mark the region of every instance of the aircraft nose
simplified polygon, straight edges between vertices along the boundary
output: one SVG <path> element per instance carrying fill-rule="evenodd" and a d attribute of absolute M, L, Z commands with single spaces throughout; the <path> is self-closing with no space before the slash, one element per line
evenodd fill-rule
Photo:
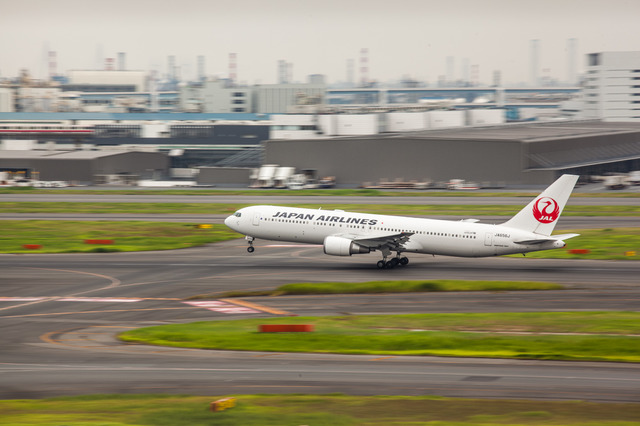
<path fill-rule="evenodd" d="M 238 216 L 234 215 L 230 215 L 224 220 L 224 224 L 228 227 L 234 231 L 239 232 L 240 224 L 240 219 Z"/>

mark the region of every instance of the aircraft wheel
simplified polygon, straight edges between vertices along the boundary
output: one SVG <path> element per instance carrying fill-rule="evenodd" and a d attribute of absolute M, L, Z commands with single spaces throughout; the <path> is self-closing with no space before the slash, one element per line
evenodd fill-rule
<path fill-rule="evenodd" d="M 383 269 L 385 266 L 385 262 L 382 260 L 381 260 L 377 262 L 377 266 L 379 269 Z"/>
<path fill-rule="evenodd" d="M 253 246 L 249 246 L 248 248 L 247 246 L 247 250 L 249 253 L 253 253 L 255 250 L 255 248 Z"/>
<path fill-rule="evenodd" d="M 405 266 L 409 263 L 409 259 L 406 257 L 402 257 L 401 259 L 400 257 L 399 263 L 400 261 L 400 265 Z"/>
<path fill-rule="evenodd" d="M 392 265 L 392 267 L 395 267 L 399 265 L 400 263 L 399 259 L 398 258 L 394 258 L 390 261 Z"/>

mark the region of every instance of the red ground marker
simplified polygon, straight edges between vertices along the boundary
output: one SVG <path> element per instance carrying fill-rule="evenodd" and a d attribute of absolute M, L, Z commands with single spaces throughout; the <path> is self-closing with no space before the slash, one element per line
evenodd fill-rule
<path fill-rule="evenodd" d="M 259 332 L 314 332 L 314 325 L 308 324 L 264 324 L 259 326 Z"/>
<path fill-rule="evenodd" d="M 85 242 L 83 243 L 88 244 L 108 245 L 110 245 L 114 244 L 114 240 L 106 239 L 88 239 L 83 241 Z"/>

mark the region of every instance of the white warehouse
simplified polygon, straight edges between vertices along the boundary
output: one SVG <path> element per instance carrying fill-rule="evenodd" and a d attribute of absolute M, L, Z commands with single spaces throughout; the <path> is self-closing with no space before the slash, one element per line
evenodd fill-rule
<path fill-rule="evenodd" d="M 382 133 L 395 133 L 436 129 L 459 128 L 467 126 L 499 125 L 506 122 L 505 109 L 472 109 L 470 110 L 441 110 L 414 112 L 398 112 L 355 114 L 276 114 L 272 115 L 271 139 L 277 140 L 284 139 L 315 139 L 336 136 L 355 136 L 376 135 Z"/>

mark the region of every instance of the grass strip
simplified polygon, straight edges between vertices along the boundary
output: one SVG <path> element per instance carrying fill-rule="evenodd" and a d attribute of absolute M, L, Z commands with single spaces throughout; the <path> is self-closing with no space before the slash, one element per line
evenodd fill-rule
<path fill-rule="evenodd" d="M 371 425 L 404 425 L 429 424 L 444 426 L 468 424 L 489 426 L 498 425 L 544 425 L 625 426 L 636 424 L 640 414 L 640 403 L 623 403 L 617 404 L 575 401 L 548 401 L 450 398 L 427 396 L 351 396 L 338 394 L 322 395 L 286 395 L 231 395 L 209 396 L 165 395 L 95 395 L 41 399 L 8 400 L 0 401 L 1 424 L 27 426 L 50 424 L 73 426 L 201 426 L 214 424 L 221 426 L 331 425 L 340 426 Z M 222 412 L 212 413 L 207 411 L 210 402 L 227 396 L 234 396 L 237 401 L 236 407 Z"/>
<path fill-rule="evenodd" d="M 566 249 L 549 250 L 538 252 L 527 253 L 526 256 L 532 258 L 559 259 L 611 260 L 640 260 L 640 228 L 608 228 L 604 229 L 570 230 L 562 230 L 561 233 L 578 233 L 581 235 L 566 241 L 567 245 Z M 583 254 L 575 254 L 570 251 L 573 249 L 585 249 L 590 252 Z M 513 255 L 510 257 L 523 257 L 520 255 Z"/>
<path fill-rule="evenodd" d="M 193 224 L 133 221 L 94 221 L 0 220 L 0 253 L 43 253 L 165 250 L 191 247 L 242 237 L 223 225 L 215 225 L 210 229 L 197 229 Z M 640 228 L 609 228 L 607 229 L 562 231 L 580 233 L 579 237 L 568 240 L 567 250 L 551 250 L 526 254 L 530 258 L 568 258 L 614 260 L 640 260 Z M 89 246 L 83 243 L 84 239 L 114 239 L 117 244 L 108 246 Z M 25 244 L 40 244 L 44 248 L 37 250 L 29 250 L 21 247 Z M 589 249 L 589 254 L 571 254 L 568 249 Z"/>
<path fill-rule="evenodd" d="M 94 203 L 72 202 L 0 202 L 0 211 L 4 213 L 72 213 L 97 214 L 231 214 L 237 210 L 248 205 L 231 203 L 190 203 L 186 202 L 174 203 L 148 203 L 140 202 Z M 522 209 L 524 205 L 459 205 L 453 204 L 441 205 L 335 204 L 282 204 L 286 207 L 297 207 L 313 209 L 334 210 L 336 209 L 363 213 L 414 216 L 446 215 L 470 217 L 483 216 L 512 216 Z M 563 214 L 567 216 L 640 216 L 640 204 L 636 206 L 590 206 L 570 205 L 565 208 Z"/>
<path fill-rule="evenodd" d="M 533 198 L 540 192 L 510 191 L 495 192 L 487 191 L 451 191 L 431 190 L 409 191 L 389 191 L 373 189 L 309 189 L 292 191 L 287 189 L 209 189 L 203 188 L 181 189 L 91 189 L 87 188 L 63 189 L 57 188 L 53 189 L 26 187 L 8 187 L 0 189 L 0 194 L 14 194 L 18 193 L 33 194 L 58 194 L 65 195 L 76 194 L 99 195 L 133 195 L 137 196 L 152 195 L 180 195 L 189 196 L 193 195 L 222 196 L 234 195 L 255 196 L 344 196 L 383 197 L 524 197 Z M 628 192 L 602 192 L 598 193 L 574 192 L 571 197 L 586 198 L 640 198 L 640 193 Z"/>
<path fill-rule="evenodd" d="M 283 285 L 274 290 L 260 291 L 231 291 L 216 295 L 216 297 L 235 297 L 270 296 L 328 294 L 360 294 L 426 292 L 480 291 L 523 291 L 546 290 L 559 290 L 565 288 L 559 284 L 542 282 L 508 281 L 440 280 L 418 281 L 420 280 L 406 281 L 395 280 L 397 281 L 373 281 L 357 283 L 349 282 L 296 283 Z M 199 299 L 212 297 L 208 295 L 199 295 L 191 299 Z"/>
<path fill-rule="evenodd" d="M 207 349 L 279 352 L 303 352 L 380 355 L 406 355 L 534 359 L 640 362 L 640 312 L 544 312 L 540 313 L 494 313 L 331 316 L 322 317 L 275 318 L 176 324 L 143 328 L 124 332 L 119 336 L 123 341 L 178 347 Z M 283 324 L 315 324 L 314 333 L 258 333 L 259 324 Z"/>
<path fill-rule="evenodd" d="M 124 222 L 56 221 L 44 221 L 38 220 L 18 221 L 0 221 L 0 253 L 60 253 L 83 252 L 107 252 L 161 250 L 177 249 L 197 246 L 241 237 L 223 225 L 214 225 L 208 229 L 198 229 L 193 224 L 154 222 L 144 222 L 128 221 Z M 104 245 L 84 244 L 87 239 L 113 239 L 114 245 Z M 24 244 L 41 245 L 41 249 L 24 249 Z"/>

